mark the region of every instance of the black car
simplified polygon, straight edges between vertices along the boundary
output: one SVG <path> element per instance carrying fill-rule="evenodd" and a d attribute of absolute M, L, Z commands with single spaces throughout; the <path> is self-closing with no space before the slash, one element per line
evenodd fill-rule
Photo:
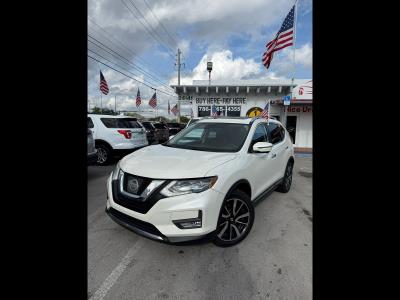
<path fill-rule="evenodd" d="M 159 143 L 161 143 L 169 140 L 169 131 L 167 125 L 163 123 L 154 123 L 152 124 L 155 128 L 155 135 Z"/>
<path fill-rule="evenodd" d="M 141 123 L 145 129 L 146 130 L 146 134 L 149 145 L 155 142 L 158 142 L 157 135 L 156 137 L 155 131 L 156 129 L 151 122 L 146 121 L 142 121 Z"/>
<path fill-rule="evenodd" d="M 172 123 L 167 123 L 167 124 L 169 131 L 169 135 L 172 136 L 170 135 L 175 135 L 180 131 L 181 131 L 182 128 L 181 128 L 179 123 L 174 123 L 170 122 Z"/>

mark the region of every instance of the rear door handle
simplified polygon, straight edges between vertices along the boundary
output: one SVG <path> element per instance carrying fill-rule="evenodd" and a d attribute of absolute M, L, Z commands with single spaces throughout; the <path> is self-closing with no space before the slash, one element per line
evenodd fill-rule
<path fill-rule="evenodd" d="M 275 158 L 276 157 L 276 153 L 273 153 L 272 156 L 272 158 Z"/>

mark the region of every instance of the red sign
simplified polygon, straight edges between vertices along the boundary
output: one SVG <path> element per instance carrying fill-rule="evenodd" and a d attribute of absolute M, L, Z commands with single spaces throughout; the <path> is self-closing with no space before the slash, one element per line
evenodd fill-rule
<path fill-rule="evenodd" d="M 312 112 L 312 106 L 284 106 L 284 110 L 285 112 L 287 107 L 287 112 L 297 113 L 306 112 Z"/>

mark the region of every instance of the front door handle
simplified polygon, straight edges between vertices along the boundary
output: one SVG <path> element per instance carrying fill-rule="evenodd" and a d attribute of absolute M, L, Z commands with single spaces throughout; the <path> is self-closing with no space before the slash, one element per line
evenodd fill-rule
<path fill-rule="evenodd" d="M 289 147 L 290 146 L 286 146 L 285 150 L 287 150 Z"/>
<path fill-rule="evenodd" d="M 276 157 L 276 153 L 273 153 L 272 156 L 272 158 L 275 158 Z"/>

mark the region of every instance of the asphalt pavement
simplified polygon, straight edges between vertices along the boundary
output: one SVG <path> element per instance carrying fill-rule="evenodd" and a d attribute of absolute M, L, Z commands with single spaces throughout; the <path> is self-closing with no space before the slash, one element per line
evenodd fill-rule
<path fill-rule="evenodd" d="M 205 243 L 186 245 L 169 245 L 144 238 L 120 226 L 110 219 L 105 213 L 106 197 L 106 181 L 114 166 L 88 166 L 88 299 L 291 299 L 312 299 L 312 178 L 300 175 L 300 168 L 312 169 L 312 157 L 296 157 L 292 187 L 288 194 L 274 192 L 258 203 L 255 208 L 255 219 L 253 227 L 246 239 L 236 246 L 228 248 L 220 248 L 211 243 Z"/>

